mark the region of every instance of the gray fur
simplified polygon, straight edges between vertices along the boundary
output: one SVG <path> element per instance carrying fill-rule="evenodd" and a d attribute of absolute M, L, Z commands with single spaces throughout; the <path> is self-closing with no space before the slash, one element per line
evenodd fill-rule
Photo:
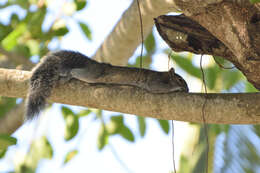
<path fill-rule="evenodd" d="M 68 51 L 60 51 L 58 52 L 52 53 L 43 58 L 41 62 L 33 69 L 32 74 L 30 81 L 30 85 L 26 103 L 26 115 L 27 119 L 32 119 L 38 115 L 40 111 L 44 108 L 46 104 L 46 100 L 51 94 L 52 89 L 58 84 L 60 80 L 65 78 L 66 80 L 70 80 L 71 76 L 70 75 L 70 70 L 73 68 L 80 68 L 84 67 L 88 63 L 95 63 L 95 61 L 93 62 L 84 55 L 76 52 Z"/>
<path fill-rule="evenodd" d="M 126 67 L 114 66 L 109 64 L 101 63 L 95 61 L 80 53 L 71 51 L 61 51 L 49 54 L 33 69 L 30 81 L 30 86 L 26 104 L 26 113 L 27 119 L 32 119 L 38 115 L 40 111 L 46 106 L 46 100 L 51 94 L 52 89 L 56 87 L 59 84 L 63 84 L 73 78 L 89 83 L 115 84 L 135 86 L 146 90 L 152 93 L 165 93 L 182 91 L 183 92 L 188 92 L 188 87 L 185 81 L 182 77 L 175 73 L 173 69 L 168 72 L 158 72 L 150 70 L 131 67 Z"/>

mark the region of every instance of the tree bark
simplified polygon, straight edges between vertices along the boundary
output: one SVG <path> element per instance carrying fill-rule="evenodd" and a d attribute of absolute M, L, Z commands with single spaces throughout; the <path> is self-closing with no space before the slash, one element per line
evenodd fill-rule
<path fill-rule="evenodd" d="M 174 50 L 178 49 L 178 51 L 190 51 L 196 53 L 203 53 L 213 55 L 217 53 L 221 53 L 223 57 L 231 61 L 247 78 L 256 88 L 260 89 L 260 33 L 260 16 L 259 3 L 253 4 L 246 0 L 239 1 L 233 0 L 222 0 L 204 1 L 196 0 L 192 1 L 180 0 L 175 0 L 176 5 L 182 10 L 185 15 L 186 16 L 182 18 L 191 25 L 189 26 L 183 21 L 178 21 L 180 26 L 169 28 L 161 27 L 161 30 L 164 30 L 162 35 L 167 35 L 171 37 L 172 42 L 176 36 L 180 31 L 176 28 L 182 26 L 186 28 L 181 32 L 185 32 L 189 39 L 187 42 L 190 47 L 185 47 L 181 50 L 180 46 L 176 48 L 173 44 L 170 44 Z M 166 24 L 166 26 L 175 25 L 176 19 L 171 25 L 169 19 L 168 22 L 162 18 L 157 18 L 157 22 Z M 204 35 L 199 35 L 198 32 L 203 30 Z M 192 31 L 195 25 L 197 30 L 200 24 L 199 30 Z M 175 39 L 176 46 L 179 40 Z M 168 44 L 170 39 L 165 39 Z M 209 38 L 212 42 L 207 42 Z M 206 43 L 210 43 L 211 47 Z M 209 50 L 210 47 L 213 50 Z"/>
<path fill-rule="evenodd" d="M 138 115 L 145 117 L 149 117 L 168 120 L 174 120 L 192 122 L 203 123 L 202 114 L 202 106 L 205 100 L 205 94 L 193 93 L 178 93 L 156 94 L 150 93 L 136 87 L 101 84 L 89 84 L 76 80 L 74 80 L 66 85 L 60 86 L 54 89 L 50 98 L 49 101 L 73 105 L 83 106 L 119 112 Z M 260 93 L 245 94 L 241 93 L 239 94 L 207 94 L 207 100 L 205 110 L 205 118 L 207 123 L 222 124 L 260 124 Z M 13 70 L 0 69 L 0 95 L 11 97 L 26 97 L 28 87 L 28 83 L 31 73 L 27 71 Z"/>

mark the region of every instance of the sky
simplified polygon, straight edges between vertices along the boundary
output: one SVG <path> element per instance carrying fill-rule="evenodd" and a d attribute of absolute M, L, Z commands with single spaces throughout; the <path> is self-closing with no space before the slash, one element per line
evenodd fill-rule
<path fill-rule="evenodd" d="M 80 129 L 79 134 L 70 142 L 65 142 L 63 138 L 64 130 L 64 121 L 60 112 L 60 104 L 54 104 L 54 107 L 43 112 L 40 120 L 41 122 L 28 123 L 20 128 L 14 135 L 18 140 L 18 145 L 10 148 L 6 159 L 0 162 L 0 173 L 4 172 L 12 168 L 12 164 L 16 163 L 25 155 L 31 140 L 39 137 L 43 134 L 47 135 L 55 152 L 53 160 L 42 160 L 38 168 L 37 173 L 51 172 L 55 173 L 84 172 L 111 172 L 115 173 L 132 172 L 138 173 L 143 172 L 155 173 L 160 172 L 168 172 L 173 169 L 172 158 L 172 144 L 171 135 L 165 135 L 160 128 L 157 121 L 148 117 L 147 121 L 147 132 L 144 138 L 138 137 L 138 135 L 135 143 L 130 143 L 118 136 L 112 137 L 110 141 L 112 147 L 106 147 L 101 153 L 97 148 L 97 137 L 100 124 L 94 121 L 91 115 L 82 119 L 80 123 Z M 88 0 L 88 7 L 72 18 L 82 21 L 88 24 L 92 32 L 92 41 L 87 40 L 83 35 L 78 26 L 72 19 L 67 19 L 70 27 L 70 33 L 65 36 L 61 42 L 60 48 L 63 49 L 75 50 L 84 53 L 85 55 L 92 56 L 120 18 L 125 9 L 130 5 L 131 1 L 127 0 Z M 194 130 L 187 123 L 175 122 L 175 160 L 178 168 L 178 157 L 182 148 L 186 146 L 190 136 Z M 168 60 L 166 55 L 158 52 L 154 61 L 152 67 L 158 70 L 168 70 Z M 64 157 L 68 151 L 75 148 L 79 149 L 79 154 L 66 165 L 62 165 Z M 138 133 L 136 116 L 130 115 L 124 115 L 126 122 L 136 134 Z M 51 21 L 52 17 L 56 15 L 55 12 L 59 5 L 53 4 L 52 13 L 47 17 L 51 20 L 46 21 L 45 26 L 47 27 Z M 157 39 L 159 48 L 167 48 L 166 44 L 161 40 Z M 119 113 L 105 111 L 106 116 L 114 115 L 118 115 Z M 0 14 L 0 20 L 4 20 L 5 16 Z M 140 53 L 140 49 L 137 49 L 136 55 Z M 53 42 L 50 46 L 53 46 L 58 43 Z M 74 106 L 74 110 L 82 109 Z M 195 84 L 199 88 L 201 85 Z"/>

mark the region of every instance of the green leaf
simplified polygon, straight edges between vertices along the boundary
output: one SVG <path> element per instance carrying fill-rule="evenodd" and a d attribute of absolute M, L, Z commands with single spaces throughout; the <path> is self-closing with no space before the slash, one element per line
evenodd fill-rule
<path fill-rule="evenodd" d="M 64 162 L 65 165 L 67 163 L 72 159 L 78 154 L 78 150 L 73 150 L 69 152 L 66 154 L 66 156 Z"/>
<path fill-rule="evenodd" d="M 18 15 L 14 13 L 13 13 L 11 17 L 11 25 L 13 26 L 17 26 L 20 20 Z"/>
<path fill-rule="evenodd" d="M 113 121 L 117 123 L 122 123 L 123 125 L 123 115 L 115 115 L 117 116 L 112 116 L 110 117 L 111 121 Z"/>
<path fill-rule="evenodd" d="M 42 33 L 42 25 L 45 18 L 45 16 L 47 12 L 47 10 L 45 6 L 44 6 L 40 8 L 36 11 L 32 11 L 32 12 L 30 11 L 28 12 L 26 17 L 25 22 L 27 22 L 27 28 L 30 33 L 31 34 L 33 38 L 38 38 Z"/>
<path fill-rule="evenodd" d="M 206 84 L 209 89 L 213 89 L 215 88 L 216 80 L 221 71 L 216 65 L 215 66 L 209 67 L 205 69 Z"/>
<path fill-rule="evenodd" d="M 67 115 L 65 119 L 66 123 L 65 134 L 65 139 L 66 141 L 70 140 L 78 133 L 79 127 L 79 121 L 78 117 L 72 114 L 68 114 L 70 115 Z"/>
<path fill-rule="evenodd" d="M 211 124 L 209 130 L 214 133 L 214 137 L 215 136 L 223 132 L 226 133 L 230 130 L 229 129 L 230 125 L 222 124 Z"/>
<path fill-rule="evenodd" d="M 124 126 L 121 127 L 119 133 L 121 136 L 131 142 L 134 142 L 135 140 L 134 136 L 132 132 L 128 127 L 124 125 Z"/>
<path fill-rule="evenodd" d="M 242 76 L 241 73 L 237 70 L 231 70 L 227 71 L 223 71 L 222 74 L 223 88 L 227 90 L 228 90 L 234 86 L 241 78 L 242 80 Z"/>
<path fill-rule="evenodd" d="M 144 136 L 146 132 L 146 125 L 145 118 L 143 117 L 138 116 L 137 118 L 138 120 L 138 124 L 139 130 L 141 137 L 145 137 Z"/>
<path fill-rule="evenodd" d="M 0 41 L 4 39 L 8 34 L 12 32 L 13 29 L 10 25 L 6 26 L 0 23 L 0 32 L 1 30 L 0 35 Z"/>
<path fill-rule="evenodd" d="M 163 120 L 157 119 L 159 123 L 159 124 L 163 131 L 167 134 L 169 133 L 170 125 L 169 126 L 169 121 L 165 120 Z"/>
<path fill-rule="evenodd" d="M 0 159 L 4 157 L 7 150 L 8 149 L 1 150 L 0 148 Z"/>
<path fill-rule="evenodd" d="M 152 62 L 152 57 L 151 56 L 143 55 L 142 60 L 142 68 L 149 68 Z M 136 59 L 134 64 L 128 64 L 129 67 L 136 67 L 140 68 L 140 62 L 141 58 L 139 55 Z"/>
<path fill-rule="evenodd" d="M 147 37 L 144 43 L 145 48 L 148 53 L 148 54 L 152 54 L 155 50 L 155 39 L 152 32 L 147 36 Z"/>
<path fill-rule="evenodd" d="M 26 0 L 15 0 L 17 1 L 12 0 L 14 1 L 9 1 L 11 6 L 11 4 L 15 5 L 18 5 L 23 8 L 28 10 L 30 6 L 30 1 Z"/>
<path fill-rule="evenodd" d="M 260 139 L 260 125 L 253 125 L 255 133 L 257 134 Z"/>
<path fill-rule="evenodd" d="M 31 145 L 31 147 L 29 151 L 25 157 L 25 161 L 23 164 L 19 165 L 21 170 L 24 170 L 20 172 L 35 172 L 35 171 L 40 160 L 44 158 L 49 159 L 51 159 L 53 156 L 53 150 L 51 146 L 51 145 L 46 137 L 47 136 L 42 136 L 41 138 L 33 141 Z"/>
<path fill-rule="evenodd" d="M 8 148 L 9 146 L 14 145 L 17 143 L 17 139 L 6 134 L 0 134 L 0 151 L 2 151 Z"/>
<path fill-rule="evenodd" d="M 64 106 L 63 105 L 61 109 L 62 111 L 63 117 L 65 118 L 69 115 L 74 115 L 75 117 L 75 113 L 68 107 Z"/>
<path fill-rule="evenodd" d="M 0 117 L 3 116 L 9 111 L 16 105 L 16 98 L 0 97 Z"/>
<path fill-rule="evenodd" d="M 185 56 L 176 55 L 178 54 L 174 54 L 170 57 L 172 57 L 173 61 L 177 63 L 177 65 L 178 65 L 185 71 L 192 76 L 196 77 L 200 79 L 201 79 L 201 73 L 200 69 L 196 67 L 193 65 L 191 60 L 184 57 Z"/>
<path fill-rule="evenodd" d="M 16 28 L 3 39 L 1 43 L 4 49 L 8 50 L 6 51 L 10 51 L 17 45 L 17 41 L 20 36 L 26 31 L 26 27 L 27 28 L 25 23 L 20 23 Z"/>
<path fill-rule="evenodd" d="M 105 146 L 106 145 L 108 144 L 108 134 L 106 130 L 104 125 L 103 124 L 99 130 L 98 137 L 98 143 L 97 143 L 99 151 L 100 150 L 102 150 Z"/>
<path fill-rule="evenodd" d="M 63 36 L 69 32 L 68 28 L 65 26 L 64 27 L 56 28 L 58 29 L 54 30 L 54 35 L 57 36 Z"/>
<path fill-rule="evenodd" d="M 119 115 L 115 116 L 111 116 L 110 118 L 110 122 L 105 125 L 107 131 L 110 135 L 114 135 L 120 133 L 121 128 L 124 126 L 123 120 L 123 116 L 122 115 Z"/>
<path fill-rule="evenodd" d="M 30 151 L 34 152 L 30 154 L 32 154 L 37 157 L 38 157 L 38 159 L 42 158 L 46 158 L 51 159 L 53 156 L 53 150 L 50 143 L 47 138 L 48 137 L 44 136 L 42 137 L 38 140 L 34 141 L 32 145 L 32 150 Z"/>
<path fill-rule="evenodd" d="M 213 56 L 215 61 L 218 61 L 215 63 L 219 64 L 223 64 L 222 65 L 225 63 L 225 59 L 223 57 L 217 56 Z"/>
<path fill-rule="evenodd" d="M 245 92 L 258 92 L 258 90 L 250 83 L 246 81 L 245 84 Z"/>
<path fill-rule="evenodd" d="M 65 128 L 65 137 L 64 137 L 66 141 L 70 140 L 78 133 L 79 127 L 79 119 L 77 115 L 76 117 L 76 115 L 70 108 L 63 106 L 62 107 L 62 113 L 65 120 L 66 125 Z"/>
<path fill-rule="evenodd" d="M 81 111 L 76 115 L 79 117 L 83 117 L 89 115 L 92 111 L 90 109 L 86 109 L 86 110 Z"/>
<path fill-rule="evenodd" d="M 73 1 L 76 3 L 76 9 L 77 11 L 81 10 L 86 6 L 87 2 L 86 0 L 77 0 Z"/>
<path fill-rule="evenodd" d="M 85 23 L 81 22 L 79 22 L 80 27 L 83 32 L 88 39 L 91 40 L 92 38 L 91 32 L 89 28 Z"/>

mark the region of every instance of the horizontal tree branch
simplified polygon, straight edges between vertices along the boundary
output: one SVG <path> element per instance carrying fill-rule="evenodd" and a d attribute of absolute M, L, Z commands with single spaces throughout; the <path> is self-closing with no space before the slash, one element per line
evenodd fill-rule
<path fill-rule="evenodd" d="M 138 88 L 126 86 L 119 86 L 103 84 L 89 84 L 75 80 L 74 80 L 66 85 L 60 86 L 54 89 L 50 98 L 49 101 L 73 105 L 83 106 L 137 115 L 145 117 L 150 117 L 168 120 L 175 120 L 191 122 L 203 123 L 202 116 L 202 106 L 205 100 L 205 94 L 193 93 L 181 93 L 153 94 Z M 206 114 L 205 118 L 207 123 L 226 124 L 256 124 L 260 123 L 260 93 L 255 93 L 247 94 L 241 93 L 239 94 L 207 94 L 207 103 L 205 109 Z M 26 97 L 28 87 L 28 83 L 31 73 L 27 71 L 14 70 L 0 69 L 0 95 L 8 97 Z"/>

